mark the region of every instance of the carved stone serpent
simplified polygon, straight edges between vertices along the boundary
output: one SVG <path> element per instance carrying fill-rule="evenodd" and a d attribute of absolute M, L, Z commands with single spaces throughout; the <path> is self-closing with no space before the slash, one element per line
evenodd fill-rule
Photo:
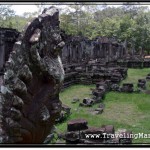
<path fill-rule="evenodd" d="M 58 10 L 54 6 L 44 10 L 42 14 L 30 22 L 24 31 L 21 42 L 21 44 L 17 43 L 15 44 L 14 49 L 11 53 L 9 59 L 6 63 L 6 71 L 4 75 L 4 82 L 1 87 L 0 98 L 0 139 L 1 143 L 42 143 L 50 132 L 54 124 L 56 117 L 60 113 L 61 109 L 61 103 L 59 99 L 59 93 L 64 77 L 64 72 L 59 54 L 61 50 L 64 45 L 60 34 L 59 23 L 59 14 Z"/>

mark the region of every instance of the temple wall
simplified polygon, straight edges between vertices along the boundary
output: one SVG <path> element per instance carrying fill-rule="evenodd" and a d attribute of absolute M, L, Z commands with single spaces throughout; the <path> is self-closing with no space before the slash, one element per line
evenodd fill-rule
<path fill-rule="evenodd" d="M 62 51 L 62 62 L 65 64 L 77 63 L 86 62 L 86 61 L 98 59 L 98 60 L 102 59 L 106 61 L 107 62 L 111 61 L 115 61 L 119 58 L 123 57 L 124 53 L 123 52 L 123 45 L 122 43 L 118 43 L 116 39 L 113 39 L 113 40 L 106 37 L 98 37 L 94 40 L 89 40 L 88 38 L 76 36 L 71 36 L 73 37 L 69 37 L 66 41 L 66 44 Z M 114 43 L 115 41 L 115 45 Z"/>

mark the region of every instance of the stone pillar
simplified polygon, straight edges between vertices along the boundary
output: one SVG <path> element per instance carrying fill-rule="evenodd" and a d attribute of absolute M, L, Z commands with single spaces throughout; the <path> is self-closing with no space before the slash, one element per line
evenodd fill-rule
<path fill-rule="evenodd" d="M 136 55 L 135 54 L 135 47 L 133 42 L 132 44 L 132 56 Z"/>
<path fill-rule="evenodd" d="M 71 63 L 71 58 L 72 54 L 71 56 L 72 52 L 71 54 L 72 49 L 72 45 L 70 43 L 69 45 L 69 49 L 68 53 L 69 51 L 68 58 L 68 63 Z"/>
<path fill-rule="evenodd" d="M 106 62 L 109 62 L 109 52 L 108 43 L 106 43 L 105 48 L 106 46 L 105 50 L 105 54 Z"/>
<path fill-rule="evenodd" d="M 3 32 L 0 32 L 0 73 L 2 71 L 5 61 L 5 49 L 4 36 Z"/>
<path fill-rule="evenodd" d="M 75 62 L 79 63 L 80 61 L 80 51 L 79 53 L 80 47 L 80 43 L 77 47 L 76 52 Z"/>
<path fill-rule="evenodd" d="M 84 42 L 82 40 L 81 44 L 80 57 L 80 61 L 82 61 L 84 48 Z"/>
<path fill-rule="evenodd" d="M 126 41 L 125 39 L 124 44 L 125 55 L 127 58 L 128 54 L 127 43 L 127 39 Z"/>
<path fill-rule="evenodd" d="M 68 45 L 65 45 L 63 49 L 62 50 L 62 56 L 61 60 L 62 58 L 62 63 L 65 64 L 68 56 L 67 53 L 68 55 Z"/>
<path fill-rule="evenodd" d="M 143 58 L 144 54 L 143 48 L 141 46 L 139 49 L 141 58 Z"/>
<path fill-rule="evenodd" d="M 117 51 L 117 59 L 121 57 L 121 49 L 120 44 L 118 44 Z"/>
<path fill-rule="evenodd" d="M 76 57 L 77 45 L 75 46 L 73 45 L 71 52 L 72 52 L 71 59 L 71 61 L 75 62 L 76 61 Z"/>
<path fill-rule="evenodd" d="M 107 52 L 107 46 L 105 42 L 104 44 L 104 57 L 106 60 Z"/>
<path fill-rule="evenodd" d="M 91 44 L 91 58 L 94 59 L 94 43 L 93 42 L 95 41 L 92 41 Z"/>
<path fill-rule="evenodd" d="M 109 43 L 109 61 L 111 61 L 112 55 L 112 45 L 113 44 Z"/>
<path fill-rule="evenodd" d="M 122 44 L 120 46 L 121 53 L 120 57 L 122 58 L 124 54 L 124 50 Z"/>

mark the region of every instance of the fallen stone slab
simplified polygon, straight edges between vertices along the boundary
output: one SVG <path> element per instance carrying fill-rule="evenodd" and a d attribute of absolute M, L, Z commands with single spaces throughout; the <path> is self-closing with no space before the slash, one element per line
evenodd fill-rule
<path fill-rule="evenodd" d="M 80 133 L 74 132 L 67 132 L 65 135 L 66 144 L 78 144 L 80 139 L 79 134 Z"/>
<path fill-rule="evenodd" d="M 132 92 L 134 91 L 134 87 L 132 83 L 124 83 L 121 88 L 121 92 L 133 93 Z"/>
<path fill-rule="evenodd" d="M 84 119 L 74 119 L 76 120 L 72 120 L 67 123 L 67 131 L 75 131 L 84 130 L 88 128 L 88 124 L 87 126 L 88 122 Z"/>
<path fill-rule="evenodd" d="M 105 133 L 110 134 L 114 134 L 115 132 L 114 126 L 112 125 L 103 125 L 100 127 L 105 128 Z"/>
<path fill-rule="evenodd" d="M 145 83 L 146 83 L 146 80 L 144 79 L 139 79 L 138 82 Z"/>
<path fill-rule="evenodd" d="M 79 104 L 79 106 L 86 106 L 90 107 L 94 104 L 95 100 L 90 98 L 84 98 L 82 103 Z"/>
<path fill-rule="evenodd" d="M 132 142 L 132 137 L 129 136 L 133 133 L 125 129 L 121 129 L 116 132 L 113 125 L 103 125 L 100 127 L 88 127 L 87 125 L 87 121 L 84 119 L 76 119 L 68 122 L 67 131 L 64 135 L 63 133 L 62 139 L 66 140 L 66 143 L 69 144 L 131 144 Z"/>
<path fill-rule="evenodd" d="M 96 84 L 96 89 L 107 91 L 108 91 L 108 85 L 104 82 L 99 82 L 97 83 Z"/>
<path fill-rule="evenodd" d="M 146 80 L 144 79 L 139 79 L 138 82 L 137 87 L 142 89 L 146 89 Z"/>
<path fill-rule="evenodd" d="M 146 87 L 145 83 L 139 83 L 138 82 L 137 87 L 142 89 L 146 89 Z"/>
<path fill-rule="evenodd" d="M 149 81 L 150 79 L 150 72 L 148 75 L 147 73 L 146 80 Z"/>
<path fill-rule="evenodd" d="M 84 98 L 83 101 L 84 104 L 93 104 L 94 102 L 94 100 L 89 98 Z"/>
<path fill-rule="evenodd" d="M 100 103 L 102 101 L 102 97 L 93 96 L 93 98 L 91 99 L 93 99 L 95 104 L 98 103 Z"/>
<path fill-rule="evenodd" d="M 150 80 L 150 76 L 146 76 L 146 80 L 150 81 L 148 80 Z"/>
<path fill-rule="evenodd" d="M 103 100 L 105 93 L 105 91 L 103 90 L 98 90 L 96 89 L 92 91 L 92 94 L 97 97 L 101 97 Z"/>
<path fill-rule="evenodd" d="M 111 86 L 111 90 L 114 91 L 119 91 L 120 89 L 119 85 L 117 84 L 112 84 Z"/>

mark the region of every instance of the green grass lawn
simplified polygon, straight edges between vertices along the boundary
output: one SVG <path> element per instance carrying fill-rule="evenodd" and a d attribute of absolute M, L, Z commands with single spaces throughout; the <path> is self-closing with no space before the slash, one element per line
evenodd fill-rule
<path fill-rule="evenodd" d="M 111 92 L 107 93 L 105 98 L 103 101 L 104 105 L 105 103 L 105 108 L 103 113 L 98 115 L 93 115 L 90 111 L 98 106 L 98 104 L 96 104 L 92 107 L 79 107 L 79 102 L 72 104 L 71 102 L 74 97 L 78 97 L 81 100 L 86 97 L 92 97 L 90 88 L 95 88 L 95 85 L 85 86 L 87 85 L 75 85 L 68 88 L 62 92 L 60 94 L 60 98 L 63 103 L 71 107 L 71 111 L 72 113 L 68 119 L 64 122 L 56 125 L 57 130 L 62 133 L 66 131 L 67 127 L 67 121 L 74 119 L 81 118 L 87 119 L 89 127 L 90 126 L 94 126 L 99 127 L 102 125 L 107 125 L 109 124 L 114 125 L 115 129 L 116 130 L 121 128 L 125 128 L 131 131 L 136 134 L 137 133 L 146 133 L 150 134 L 150 95 L 142 93 L 130 93 L 132 94 L 125 93 Z M 135 84 L 133 85 L 136 85 L 139 78 L 140 79 L 145 78 L 148 73 L 150 73 L 150 68 L 146 69 L 128 69 L 128 77 L 121 83 L 131 82 Z M 133 143 L 150 143 L 150 139 L 135 139 L 134 138 Z M 148 83 L 146 88 L 150 89 L 150 84 Z"/>

